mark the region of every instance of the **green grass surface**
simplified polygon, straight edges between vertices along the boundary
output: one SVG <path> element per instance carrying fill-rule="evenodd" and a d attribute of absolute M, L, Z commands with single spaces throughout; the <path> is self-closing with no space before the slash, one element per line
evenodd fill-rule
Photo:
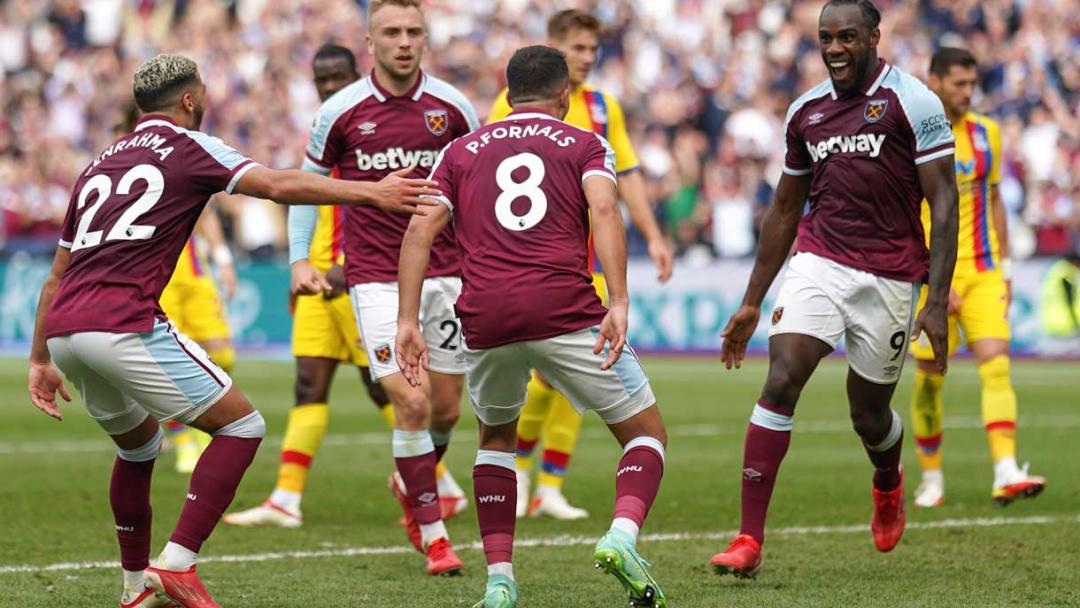
<path fill-rule="evenodd" d="M 664 484 L 649 519 L 640 547 L 674 606 L 1080 606 L 1080 454 L 1075 439 L 1080 423 L 1080 373 L 1076 364 L 1024 362 L 1013 365 L 1020 402 L 1019 457 L 1049 479 L 1048 490 L 1038 498 L 1001 509 L 990 502 L 992 475 L 984 431 L 979 428 L 978 381 L 971 362 L 955 362 L 947 382 L 945 456 L 947 499 L 939 510 L 909 512 L 910 528 L 895 552 L 876 554 L 868 531 L 852 528 L 869 524 L 871 470 L 846 418 L 842 360 L 824 364 L 805 392 L 797 414 L 796 431 L 774 496 L 764 568 L 755 582 L 714 576 L 706 565 L 711 555 L 724 546 L 737 526 L 742 435 L 765 372 L 763 362 L 752 362 L 739 373 L 725 372 L 714 359 L 649 359 L 645 361 L 671 434 Z M 219 528 L 203 549 L 203 556 L 248 556 L 285 551 L 317 552 L 291 558 L 206 562 L 199 570 L 216 599 L 227 607 L 316 606 L 469 607 L 481 596 L 485 579 L 483 553 L 471 545 L 479 540 L 473 508 L 447 524 L 467 568 L 464 578 L 440 579 L 425 576 L 421 555 L 406 551 L 397 506 L 384 486 L 391 464 L 389 438 L 352 371 L 340 371 L 332 399 L 331 432 L 315 463 L 304 502 L 305 525 L 298 530 Z M 13 573 L 11 566 L 118 560 L 106 491 L 114 452 L 78 402 L 66 405 L 67 420 L 59 424 L 34 411 L 25 395 L 25 373 L 21 361 L 0 361 L 0 452 L 4 468 L 0 485 L 0 606 L 115 606 L 120 583 L 119 569 L 86 566 Z M 595 416 L 589 416 L 570 470 L 565 493 L 593 515 L 584 521 L 523 520 L 517 526 L 518 539 L 563 541 L 517 547 L 515 566 L 522 607 L 625 607 L 618 583 L 592 569 L 591 544 L 608 525 L 619 449 Z M 267 418 L 269 436 L 239 490 L 234 509 L 257 505 L 273 487 L 280 441 L 292 395 L 292 364 L 242 361 L 234 377 Z M 155 517 L 153 551 L 160 550 L 176 520 L 187 482 L 171 470 L 172 454 L 165 454 L 157 470 L 153 490 Z M 454 474 L 467 488 L 475 446 L 475 425 L 467 410 L 447 458 Z M 910 370 L 902 381 L 894 404 L 907 420 Z M 910 433 L 904 455 L 909 473 L 917 471 Z"/>

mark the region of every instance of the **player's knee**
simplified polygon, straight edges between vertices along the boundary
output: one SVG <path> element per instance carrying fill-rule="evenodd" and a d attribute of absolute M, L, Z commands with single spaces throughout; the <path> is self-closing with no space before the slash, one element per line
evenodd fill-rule
<path fill-rule="evenodd" d="M 421 391 L 416 391 L 400 398 L 395 404 L 397 418 L 400 424 L 408 428 L 423 428 L 429 426 L 430 416 L 430 406 L 427 398 Z"/>
<path fill-rule="evenodd" d="M 327 400 L 327 389 L 324 383 L 319 382 L 318 374 L 312 372 L 306 369 L 302 366 L 298 366 L 297 376 L 295 386 L 295 396 L 296 404 L 301 405 L 311 403 L 325 403 Z"/>
<path fill-rule="evenodd" d="M 163 431 L 159 425 L 156 433 L 151 439 L 141 446 L 131 449 L 117 448 L 118 457 L 125 461 L 134 462 L 147 462 L 155 459 L 160 451 L 161 446 L 164 436 Z"/>
<path fill-rule="evenodd" d="M 458 408 L 448 411 L 446 410 L 432 413 L 431 428 L 441 432 L 449 432 L 454 428 L 460 417 L 460 412 Z"/>
<path fill-rule="evenodd" d="M 886 410 L 884 414 L 870 410 L 855 412 L 851 412 L 851 419 L 854 430 L 862 439 L 868 443 L 877 443 L 888 434 L 892 421 L 892 415 L 890 411 Z"/>
<path fill-rule="evenodd" d="M 211 434 L 216 437 L 219 436 L 226 436 L 244 438 L 260 439 L 264 437 L 266 428 L 264 418 L 258 410 L 255 410 L 246 415 L 223 426 Z"/>
<path fill-rule="evenodd" d="M 787 366 L 771 365 L 762 395 L 763 399 L 769 403 L 779 407 L 794 408 L 801 394 L 802 384 L 791 372 Z"/>
<path fill-rule="evenodd" d="M 1010 365 L 1009 358 L 1003 354 L 990 359 L 979 365 L 978 370 L 980 381 L 984 387 L 992 389 L 997 388 L 1008 387 L 1010 383 Z"/>
<path fill-rule="evenodd" d="M 370 398 L 377 406 L 383 406 L 390 403 L 390 399 L 385 389 L 376 381 L 365 380 L 367 391 Z"/>

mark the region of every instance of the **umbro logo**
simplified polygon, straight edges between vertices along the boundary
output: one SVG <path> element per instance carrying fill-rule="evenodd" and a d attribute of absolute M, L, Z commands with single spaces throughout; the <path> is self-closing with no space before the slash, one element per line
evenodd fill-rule
<path fill-rule="evenodd" d="M 617 473 L 617 477 L 629 472 L 639 472 L 643 471 L 643 467 L 639 465 L 629 465 L 619 469 Z"/>
<path fill-rule="evenodd" d="M 485 495 L 477 497 L 477 501 L 482 504 L 491 503 L 504 503 L 506 500 L 506 495 Z"/>
<path fill-rule="evenodd" d="M 823 113 L 818 112 L 810 116 L 808 120 L 810 125 L 814 125 L 820 123 L 824 117 Z"/>
<path fill-rule="evenodd" d="M 763 474 L 756 470 L 752 468 L 745 468 L 743 472 L 744 480 L 756 483 L 760 483 L 763 479 Z"/>
<path fill-rule="evenodd" d="M 424 504 L 432 504 L 436 502 L 438 497 L 436 493 L 431 492 L 427 492 L 422 494 L 418 497 L 419 501 Z"/>
<path fill-rule="evenodd" d="M 370 121 L 361 124 L 358 128 L 361 132 L 361 135 L 370 135 L 375 133 L 376 127 L 376 123 Z"/>

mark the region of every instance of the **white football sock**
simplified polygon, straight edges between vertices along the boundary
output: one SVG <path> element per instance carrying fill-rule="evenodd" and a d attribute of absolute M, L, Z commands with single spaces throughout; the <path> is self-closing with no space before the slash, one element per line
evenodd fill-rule
<path fill-rule="evenodd" d="M 511 562 L 500 562 L 498 563 L 487 565 L 487 570 L 489 577 L 493 575 L 502 575 L 506 576 L 512 580 L 514 580 L 513 568 Z"/>
<path fill-rule="evenodd" d="M 269 500 L 277 506 L 291 512 L 299 512 L 302 497 L 301 493 L 284 490 L 279 488 L 275 488 L 270 496 Z"/>
<path fill-rule="evenodd" d="M 158 560 L 157 567 L 172 571 L 183 572 L 188 570 L 195 565 L 198 553 L 191 550 L 176 543 L 169 541 L 159 556 Z"/>
<path fill-rule="evenodd" d="M 130 590 L 137 594 L 142 592 L 146 587 L 145 570 L 133 571 L 123 570 L 123 577 L 125 590 Z"/>
<path fill-rule="evenodd" d="M 620 517 L 614 519 L 610 527 L 613 530 L 619 530 L 628 534 L 632 537 L 635 543 L 639 535 L 640 528 L 633 520 L 626 518 Z"/>
<path fill-rule="evenodd" d="M 464 495 L 464 491 L 459 485 L 453 477 L 448 468 L 445 474 L 437 478 L 437 490 L 440 497 L 459 497 Z"/>
<path fill-rule="evenodd" d="M 1015 457 L 1004 457 L 995 462 L 994 467 L 995 479 L 994 486 L 998 488 L 1013 482 L 1011 481 L 1019 476 L 1019 469 Z"/>
<path fill-rule="evenodd" d="M 537 484 L 533 497 L 544 498 L 549 496 L 562 495 L 561 488 L 549 485 Z"/>
<path fill-rule="evenodd" d="M 442 520 L 429 524 L 419 524 L 422 538 L 422 544 L 425 548 L 432 542 L 440 538 L 448 538 L 448 533 Z"/>

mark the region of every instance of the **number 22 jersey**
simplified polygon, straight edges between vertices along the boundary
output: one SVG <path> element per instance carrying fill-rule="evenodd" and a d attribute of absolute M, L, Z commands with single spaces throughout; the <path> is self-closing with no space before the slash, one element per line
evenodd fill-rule
<path fill-rule="evenodd" d="M 145 115 L 133 132 L 119 138 L 85 169 L 76 182 L 62 229 L 59 245 L 71 250 L 71 259 L 45 316 L 46 338 L 88 331 L 119 333 L 151 332 L 155 318 L 165 318 L 158 301 L 172 274 L 180 254 L 210 196 L 221 191 L 231 193 L 243 174 L 258 165 L 217 138 L 179 127 L 162 115 Z"/>
<path fill-rule="evenodd" d="M 543 113 L 524 109 L 452 142 L 442 151 L 433 168 L 431 179 L 439 183 L 443 201 L 452 211 L 462 266 L 462 294 L 455 305 L 469 349 L 491 348 L 505 344 L 562 335 L 599 324 L 607 312 L 592 286 L 587 260 L 590 210 L 583 191 L 583 180 L 595 174 L 616 181 L 614 153 L 606 141 L 594 133 L 571 126 Z"/>

